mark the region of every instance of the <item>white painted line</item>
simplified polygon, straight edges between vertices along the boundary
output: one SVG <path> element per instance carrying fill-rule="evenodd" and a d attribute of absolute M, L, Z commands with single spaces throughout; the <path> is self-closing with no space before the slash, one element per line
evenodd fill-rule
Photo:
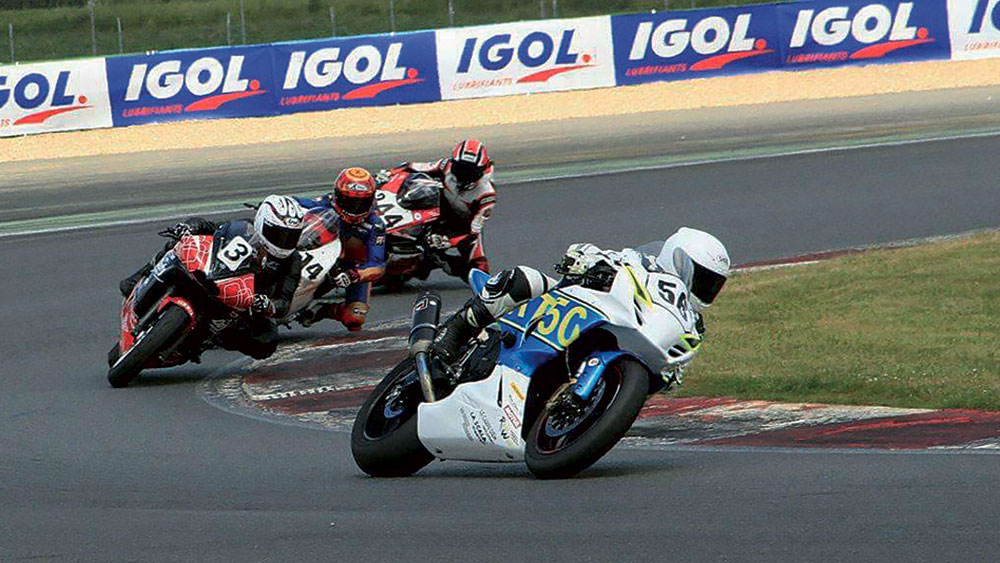
<path fill-rule="evenodd" d="M 902 146 L 927 143 L 1000 136 L 1000 131 L 985 132 L 879 142 L 795 150 L 753 155 L 729 156 L 710 159 L 617 169 L 612 168 L 566 175 L 543 176 L 534 178 L 526 178 L 504 182 L 504 185 L 589 177 L 646 171 L 651 171 L 690 167 L 722 163 L 748 161 L 837 152 L 845 152 L 853 150 Z"/>
<path fill-rule="evenodd" d="M 1000 131 L 986 132 L 912 139 L 805 149 L 753 155 L 729 156 L 710 159 L 616 169 L 612 168 L 577 173 L 524 178 L 503 182 L 503 185 L 512 185 L 630 173 L 691 167 L 732 162 L 740 162 L 805 155 L 809 155 L 888 147 L 906 146 L 918 144 L 1000 136 Z M 84 225 L 57 227 L 0 233 L 0 238 L 54 233 L 89 229 L 104 228 L 169 220 L 189 216 L 172 214 L 166 216 L 118 221 L 110 221 Z M 236 212 L 238 209 L 200 213 L 204 215 L 213 215 Z M 285 185 L 274 189 L 286 190 Z"/>

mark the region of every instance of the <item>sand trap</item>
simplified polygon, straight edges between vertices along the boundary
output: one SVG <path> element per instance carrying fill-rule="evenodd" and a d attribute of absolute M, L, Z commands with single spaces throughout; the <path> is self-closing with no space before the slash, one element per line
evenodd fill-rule
<path fill-rule="evenodd" d="M 47 134 L 0 140 L 0 162 L 191 148 L 214 147 L 461 127 L 485 127 L 493 125 L 726 106 L 995 85 L 1000 84 L 1000 59 L 972 61 L 920 63 L 759 74 L 592 90 L 373 108 L 346 109 L 263 118 L 179 122 L 112 129 Z"/>

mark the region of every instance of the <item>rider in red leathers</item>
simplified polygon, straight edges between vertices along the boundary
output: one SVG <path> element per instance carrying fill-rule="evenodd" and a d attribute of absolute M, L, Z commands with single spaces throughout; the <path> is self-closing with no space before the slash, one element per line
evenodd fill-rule
<path fill-rule="evenodd" d="M 496 201 L 496 193 L 493 181 L 494 168 L 483 143 L 474 139 L 467 139 L 456 145 L 449 158 L 431 162 L 407 162 L 396 169 L 424 173 L 442 183 L 444 200 L 441 206 L 441 219 L 439 231 L 429 237 L 428 243 L 436 250 L 445 250 L 453 246 L 452 240 L 463 236 L 467 237 L 454 244 L 459 253 L 461 259 L 449 262 L 452 274 L 464 279 L 472 268 L 489 272 L 489 264 L 483 248 L 482 233 L 484 223 L 490 216 Z M 377 179 L 381 185 L 391 176 L 384 170 Z"/>

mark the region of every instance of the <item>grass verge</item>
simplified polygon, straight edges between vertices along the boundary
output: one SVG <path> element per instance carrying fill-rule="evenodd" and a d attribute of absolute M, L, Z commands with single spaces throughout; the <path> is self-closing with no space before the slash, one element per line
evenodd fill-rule
<path fill-rule="evenodd" d="M 95 10 L 96 43 L 98 55 L 119 54 L 117 19 L 121 19 L 123 35 L 122 50 L 126 53 L 183 48 L 219 46 L 242 43 L 240 12 L 240 0 L 98 0 Z M 337 36 L 390 32 L 389 0 L 244 0 L 247 44 L 330 37 L 333 31 L 329 8 L 334 8 Z M 0 1 L 0 24 L 3 38 L 0 61 L 9 62 L 8 24 L 13 24 L 15 60 L 19 62 L 91 56 L 90 11 L 85 5 L 40 9 L 5 10 Z M 552 17 L 552 2 L 548 0 L 452 0 L 455 26 L 538 19 L 544 4 L 546 17 Z M 449 25 L 448 0 L 394 0 L 395 30 L 400 31 L 445 27 Z M 665 0 L 557 0 L 558 17 L 572 17 L 663 9 Z M 667 0 L 672 9 L 754 3 L 765 0 Z M 230 19 L 229 34 L 226 27 L 227 13 Z"/>
<path fill-rule="evenodd" d="M 718 303 L 706 314 L 709 332 L 703 353 L 687 373 L 680 396 L 718 396 L 803 402 L 1000 410 L 1000 233 L 993 232 L 915 247 L 862 253 L 805 266 L 743 273 L 733 276 Z"/>

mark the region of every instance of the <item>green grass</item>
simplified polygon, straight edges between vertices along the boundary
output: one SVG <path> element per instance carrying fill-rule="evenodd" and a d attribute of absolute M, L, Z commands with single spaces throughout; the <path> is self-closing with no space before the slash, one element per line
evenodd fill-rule
<path fill-rule="evenodd" d="M 1000 233 L 991 233 L 938 244 L 860 254 L 813 265 L 741 274 L 732 278 L 715 306 L 707 314 L 709 334 L 700 358 L 693 363 L 681 391 L 683 396 L 730 396 L 744 398 L 830 403 L 1000 410 Z"/>
<path fill-rule="evenodd" d="M 232 14 L 231 36 L 234 44 L 241 44 L 239 0 L 99 0 L 96 9 L 97 48 L 100 55 L 117 54 L 119 50 L 116 18 L 121 18 L 124 35 L 124 53 L 159 50 L 227 45 L 226 14 Z M 331 36 L 330 5 L 336 9 L 337 35 L 356 35 L 389 31 L 389 0 L 245 0 L 248 44 Z M 81 57 L 91 55 L 90 16 L 87 7 L 70 6 L 44 9 L 0 10 L 0 31 L 3 35 L 0 59 L 5 62 L 9 59 L 7 28 L 12 22 L 15 34 L 15 60 L 22 61 Z M 456 25 L 471 25 L 540 18 L 539 0 L 454 0 Z M 437 28 L 448 26 L 447 0 L 395 0 L 396 31 Z M 558 0 L 559 17 L 570 17 L 662 9 L 664 0 Z M 762 0 L 695 0 L 698 7 L 758 3 Z M 692 0 L 669 0 L 676 9 L 691 8 Z M 551 0 L 545 0 L 547 13 L 551 16 Z"/>

